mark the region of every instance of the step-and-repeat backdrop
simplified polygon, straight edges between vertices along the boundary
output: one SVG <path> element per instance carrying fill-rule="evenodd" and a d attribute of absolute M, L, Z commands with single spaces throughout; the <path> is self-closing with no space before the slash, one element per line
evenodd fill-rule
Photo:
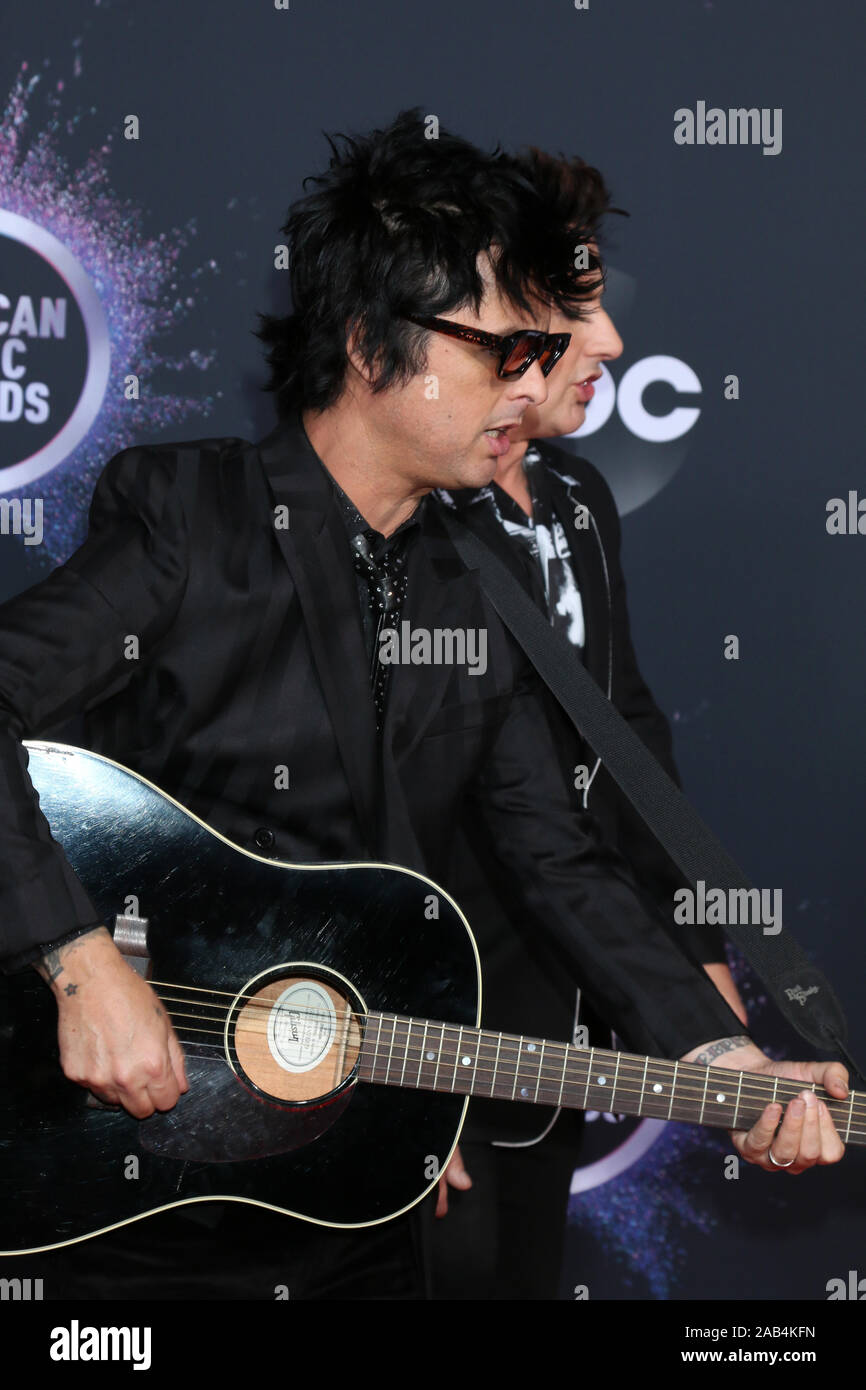
<path fill-rule="evenodd" d="M 591 458 L 610 480 L 622 517 L 633 627 L 644 672 L 673 728 L 686 790 L 755 882 L 783 891 L 786 921 L 836 985 L 851 1019 L 854 1055 L 865 1056 L 863 855 L 866 659 L 866 472 L 863 461 L 861 21 L 853 7 L 818 12 L 809 0 L 663 0 L 545 0 L 544 5 L 440 0 L 433 6 L 339 0 L 217 0 L 181 8 L 169 0 L 71 0 L 63 7 L 37 2 L 7 12 L 0 56 L 0 597 L 21 591 L 69 554 L 81 538 L 92 484 L 108 457 L 129 443 L 229 434 L 258 439 L 273 422 L 254 325 L 256 311 L 287 307 L 286 278 L 275 257 L 285 208 L 329 157 L 323 131 L 364 131 L 415 105 L 476 142 L 580 154 L 602 169 L 630 220 L 615 219 L 608 304 L 625 343 L 568 447 Z M 724 1134 L 593 1112 L 575 1163 L 562 1298 L 808 1300 L 866 1296 L 866 1212 L 861 1155 L 793 1180 L 733 1164 Z M 759 980 L 732 955 L 758 1040 L 777 1057 L 808 1053 L 766 1001 Z"/>

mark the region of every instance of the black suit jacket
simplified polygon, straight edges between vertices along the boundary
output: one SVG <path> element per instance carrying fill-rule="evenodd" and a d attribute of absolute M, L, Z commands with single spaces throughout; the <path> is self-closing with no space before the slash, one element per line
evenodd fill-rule
<path fill-rule="evenodd" d="M 446 886 L 453 829 L 471 796 L 530 918 L 633 1048 L 670 1056 L 741 1027 L 719 995 L 673 945 L 622 856 L 601 841 L 594 820 L 568 795 L 555 746 L 560 727 L 534 673 L 450 545 L 434 508 L 426 510 L 408 562 L 408 597 L 402 616 L 415 628 L 483 627 L 487 634 L 487 668 L 481 675 L 464 666 L 393 666 L 381 748 L 378 752 L 358 598 L 347 535 L 331 481 L 297 421 L 282 423 L 259 445 L 226 438 L 126 449 L 109 462 L 96 488 L 88 540 L 41 584 L 0 608 L 0 822 L 2 957 L 8 970 L 37 957 L 39 945 L 94 919 L 95 914 L 38 809 L 19 739 L 42 735 L 84 709 L 90 745 L 141 772 L 239 844 L 297 862 L 375 857 L 425 871 Z M 289 789 L 279 789 L 281 766 L 289 769 Z"/>

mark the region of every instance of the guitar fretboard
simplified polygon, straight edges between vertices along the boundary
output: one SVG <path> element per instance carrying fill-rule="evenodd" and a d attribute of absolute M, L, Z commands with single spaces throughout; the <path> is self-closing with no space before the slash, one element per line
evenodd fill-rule
<path fill-rule="evenodd" d="M 786 1103 L 805 1089 L 814 1089 L 827 1104 L 843 1143 L 866 1144 L 866 1094 L 851 1091 L 845 1100 L 832 1099 L 819 1086 L 714 1066 L 658 1059 L 620 1052 L 590 1048 L 395 1015 L 373 1013 L 368 1016 L 358 1065 L 360 1079 L 376 1084 L 655 1118 L 733 1129 L 751 1128 L 769 1102 Z"/>

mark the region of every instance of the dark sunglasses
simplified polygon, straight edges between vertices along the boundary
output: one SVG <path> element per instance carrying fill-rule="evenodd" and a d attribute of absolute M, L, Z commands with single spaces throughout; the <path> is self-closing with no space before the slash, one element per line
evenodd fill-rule
<path fill-rule="evenodd" d="M 499 354 L 498 375 L 502 380 L 521 377 L 531 365 L 537 361 L 546 377 L 566 350 L 572 337 L 570 333 L 549 334 L 538 330 L 522 330 L 506 336 L 496 335 L 436 317 L 402 315 L 405 319 L 421 327 L 472 343 Z"/>

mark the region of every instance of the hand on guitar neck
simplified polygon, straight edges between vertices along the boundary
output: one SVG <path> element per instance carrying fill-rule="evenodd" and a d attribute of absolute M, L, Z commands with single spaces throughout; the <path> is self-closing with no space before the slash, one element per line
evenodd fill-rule
<path fill-rule="evenodd" d="M 127 964 L 105 927 L 99 927 L 53 950 L 33 965 L 53 991 L 58 1006 L 58 1039 L 62 1069 L 67 1078 L 89 1089 L 97 1098 L 109 1104 L 121 1105 L 138 1120 L 175 1105 L 181 1093 L 188 1090 L 183 1054 L 173 1028 L 152 988 Z"/>
<path fill-rule="evenodd" d="M 778 1102 L 767 1105 L 760 1118 L 750 1130 L 729 1130 L 731 1139 L 739 1154 L 747 1161 L 772 1172 L 785 1172 L 794 1176 L 814 1166 L 838 1162 L 844 1154 L 844 1147 L 825 1103 L 814 1094 L 814 1085 L 821 1085 L 832 1096 L 843 1099 L 849 1094 L 847 1069 L 840 1062 L 811 1062 L 773 1061 L 746 1036 L 715 1040 L 692 1050 L 679 1060 L 805 1082 L 804 1090 L 788 1104 L 787 1110 Z"/>

